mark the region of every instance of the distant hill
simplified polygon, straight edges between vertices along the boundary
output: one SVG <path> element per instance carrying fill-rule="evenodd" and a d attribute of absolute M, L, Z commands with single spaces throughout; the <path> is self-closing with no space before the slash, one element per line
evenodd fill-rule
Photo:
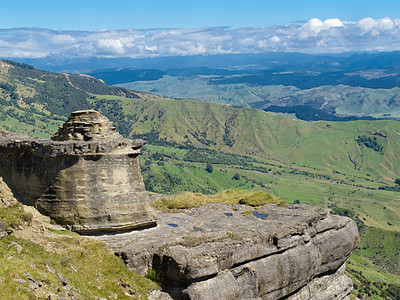
<path fill-rule="evenodd" d="M 281 70 L 262 71 L 258 74 L 237 76 L 228 78 L 216 79 L 212 80 L 211 83 L 216 85 L 223 84 L 237 84 L 262 85 L 278 85 L 293 86 L 302 89 L 309 89 L 321 86 L 328 86 L 345 85 L 355 87 L 360 87 L 376 89 L 388 89 L 400 86 L 400 70 L 396 68 L 386 69 L 383 74 L 379 75 L 379 70 L 374 69 L 369 72 L 363 71 L 359 71 L 350 73 L 345 71 L 325 72 L 314 72 L 309 70 L 293 72 L 293 71 Z M 375 72 L 375 76 L 371 74 Z"/>
<path fill-rule="evenodd" d="M 97 58 L 99 57 L 83 58 L 36 58 L 16 59 L 17 61 L 33 65 L 37 68 L 59 72 L 82 73 L 89 73 L 97 70 L 130 68 L 141 69 L 156 69 L 164 71 L 176 68 L 190 68 L 205 67 L 215 69 L 258 69 L 260 70 L 284 68 L 293 71 L 301 71 L 306 69 L 312 71 L 326 72 L 339 71 L 352 72 L 356 70 L 397 68 L 400 64 L 400 51 L 393 52 L 384 52 L 356 53 L 352 52 L 335 54 L 311 54 L 284 52 L 233 54 L 203 55 L 139 58 Z"/>
<path fill-rule="evenodd" d="M 132 98 L 140 98 L 139 94 L 129 90 L 118 87 L 108 86 L 102 81 L 86 75 L 76 75 L 60 74 L 36 69 L 31 66 L 26 64 L 22 64 L 7 60 L 0 60 L 0 125 L 9 130 L 21 129 L 20 124 L 25 124 L 24 131 L 28 134 L 40 136 L 45 136 L 55 131 L 60 121 L 65 119 L 73 110 L 86 109 L 91 107 L 90 99 L 93 94 L 99 94 Z"/>
<path fill-rule="evenodd" d="M 107 83 L 130 89 L 150 92 L 169 97 L 180 98 L 190 98 L 264 109 L 270 106 L 290 106 L 305 105 L 341 117 L 354 116 L 358 118 L 368 117 L 396 119 L 400 118 L 400 52 L 390 52 L 386 53 L 366 53 L 356 54 L 352 53 L 332 55 L 313 55 L 293 53 L 280 53 L 206 56 L 208 57 L 197 56 L 180 58 L 175 57 L 150 60 L 135 60 L 131 62 L 134 67 L 103 70 L 87 74 L 102 79 Z"/>

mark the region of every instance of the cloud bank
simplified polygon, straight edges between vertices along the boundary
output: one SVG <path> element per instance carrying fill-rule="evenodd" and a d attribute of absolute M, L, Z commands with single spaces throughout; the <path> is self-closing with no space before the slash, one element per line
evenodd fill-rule
<path fill-rule="evenodd" d="M 220 27 L 189 29 L 113 30 L 81 31 L 58 31 L 34 28 L 0 29 L 0 58 L 33 58 L 56 57 L 68 58 L 85 57 L 124 57 L 137 58 L 163 56 L 205 55 L 233 53 L 293 52 L 314 53 L 334 53 L 350 51 L 389 51 L 400 50 L 400 19 L 392 19 L 387 17 L 381 19 L 365 18 L 355 22 L 349 22 L 336 19 L 321 20 L 314 18 L 303 24 L 294 24 L 282 26 L 264 26 L 256 28 L 240 28 Z"/>

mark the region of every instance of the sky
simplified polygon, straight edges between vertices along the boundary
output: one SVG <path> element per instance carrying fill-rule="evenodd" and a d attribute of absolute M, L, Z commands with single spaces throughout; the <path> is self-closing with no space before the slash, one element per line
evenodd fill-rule
<path fill-rule="evenodd" d="M 37 27 L 56 30 L 137 29 L 162 28 L 190 28 L 224 26 L 235 27 L 253 27 L 290 24 L 294 22 L 303 22 L 315 18 L 324 19 L 337 18 L 348 21 L 357 21 L 366 17 L 378 18 L 389 17 L 393 19 L 400 17 L 400 0 L 385 0 L 381 1 L 371 0 L 232 0 L 100 0 L 1 0 L 1 7 L 0 28 Z"/>
<path fill-rule="evenodd" d="M 254 53 L 276 51 L 290 51 L 312 53 L 358 51 L 385 51 L 400 50 L 400 1 L 396 0 L 373 1 L 369 0 L 247 0 L 243 1 L 227 0 L 93 0 L 1 0 L 0 31 L 0 57 L 31 57 L 35 58 L 52 56 L 69 57 L 142 57 L 180 55 L 235 53 Z"/>

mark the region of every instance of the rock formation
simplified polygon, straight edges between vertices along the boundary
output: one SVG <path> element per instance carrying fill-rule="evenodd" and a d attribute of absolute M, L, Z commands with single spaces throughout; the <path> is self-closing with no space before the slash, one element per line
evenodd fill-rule
<path fill-rule="evenodd" d="M 169 293 L 173 299 L 295 299 L 349 299 L 352 288 L 352 282 L 344 273 L 346 260 L 359 243 L 359 236 L 356 224 L 349 218 L 329 214 L 328 210 L 305 205 L 291 205 L 286 207 L 270 204 L 258 210 L 247 206 L 235 205 L 212 204 L 205 207 L 190 210 L 185 213 L 173 214 L 159 214 L 158 226 L 149 230 L 113 235 L 106 235 L 95 237 L 106 242 L 113 251 L 123 258 L 129 268 L 144 276 L 151 268 L 163 276 L 163 289 Z"/>
<path fill-rule="evenodd" d="M 23 204 L 36 206 L 41 213 L 49 216 L 58 223 L 69 229 L 80 232 L 87 232 L 117 230 L 121 230 L 155 225 L 155 214 L 149 206 L 148 199 L 144 186 L 137 157 L 140 152 L 140 148 L 146 143 L 142 140 L 131 140 L 125 139 L 117 133 L 109 120 L 96 111 L 89 110 L 73 112 L 68 120 L 50 140 L 39 140 L 6 132 L 0 133 L 0 174 L 13 192 L 15 197 Z"/>
<path fill-rule="evenodd" d="M 244 205 L 213 204 L 181 213 L 172 214 L 160 213 L 155 228 L 155 215 L 149 205 L 149 200 L 144 188 L 137 157 L 145 142 L 141 140 L 128 140 L 121 137 L 107 118 L 94 111 L 78 111 L 73 113 L 69 119 L 50 140 L 39 140 L 6 132 L 0 132 L 0 173 L 17 199 L 25 204 L 32 205 L 61 225 L 79 232 L 96 232 L 95 238 L 106 242 L 113 252 L 122 258 L 130 269 L 138 274 L 145 275 L 151 270 L 162 277 L 163 292 L 151 293 L 150 299 L 191 299 L 197 300 L 232 299 L 288 299 L 295 300 L 316 299 L 349 300 L 353 282 L 344 274 L 346 260 L 359 243 L 359 236 L 356 224 L 349 218 L 329 214 L 329 210 L 305 205 L 280 206 L 276 204 L 269 204 L 257 209 Z M 145 227 L 145 230 L 118 231 Z M 106 231 L 117 231 L 110 234 Z"/>

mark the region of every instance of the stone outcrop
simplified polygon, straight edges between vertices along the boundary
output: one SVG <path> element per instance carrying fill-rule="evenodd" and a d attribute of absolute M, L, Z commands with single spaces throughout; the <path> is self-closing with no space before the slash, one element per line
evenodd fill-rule
<path fill-rule="evenodd" d="M 341 300 L 350 298 L 353 283 L 345 274 L 345 261 L 360 242 L 356 224 L 349 218 L 329 214 L 329 210 L 305 205 L 280 206 L 276 204 L 269 204 L 257 209 L 243 205 L 214 204 L 174 214 L 160 213 L 155 224 L 155 214 L 150 207 L 141 175 L 137 157 L 145 142 L 141 140 L 128 140 L 121 137 L 108 119 L 95 111 L 78 111 L 73 113 L 69 119 L 50 140 L 38 140 L 4 131 L 0 133 L 0 175 L 11 189 L 7 189 L 0 179 L 0 196 L 13 194 L 22 203 L 34 206 L 64 227 L 83 233 L 97 233 L 91 237 L 106 242 L 112 251 L 122 258 L 131 270 L 142 275 L 148 274 L 150 270 L 161 276 L 163 291 L 152 292 L 148 299 L 191 299 L 195 300 L 234 299 L 288 299 L 292 300 L 321 299 Z M 4 224 L 0 223 L 0 239 L 4 231 Z M 124 229 L 141 229 L 128 231 Z"/>
<path fill-rule="evenodd" d="M 352 288 L 351 280 L 344 274 L 344 262 L 360 242 L 356 224 L 349 218 L 329 214 L 328 210 L 305 205 L 291 205 L 286 207 L 270 204 L 258 210 L 247 206 L 235 205 L 212 204 L 205 207 L 190 210 L 185 213 L 173 214 L 160 214 L 157 228 L 114 235 L 103 235 L 95 238 L 105 241 L 114 252 L 123 258 L 129 268 L 144 276 L 151 268 L 163 276 L 163 289 L 169 293 L 173 299 L 342 299 L 349 299 Z"/>
<path fill-rule="evenodd" d="M 155 214 L 149 205 L 148 198 L 144 186 L 137 157 L 140 153 L 141 147 L 146 143 L 142 140 L 128 140 L 119 135 L 108 119 L 96 111 L 89 110 L 74 112 L 67 121 L 50 140 L 40 140 L 3 131 L 0 135 L 0 174 L 19 201 L 27 205 L 33 205 L 42 213 L 49 216 L 59 224 L 69 229 L 80 232 L 90 232 L 122 230 L 155 225 Z"/>

